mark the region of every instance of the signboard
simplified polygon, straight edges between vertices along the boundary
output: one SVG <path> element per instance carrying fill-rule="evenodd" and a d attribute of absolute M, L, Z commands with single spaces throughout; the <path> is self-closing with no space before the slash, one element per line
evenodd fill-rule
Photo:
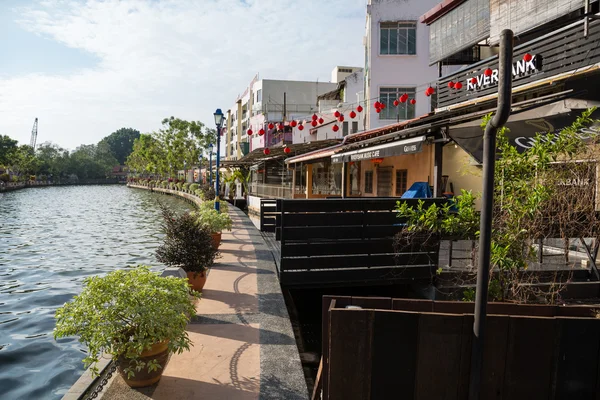
<path fill-rule="evenodd" d="M 512 72 L 513 80 L 517 78 L 529 75 L 538 72 L 541 68 L 542 64 L 541 60 L 542 60 L 541 56 L 534 55 L 528 60 L 523 59 L 514 63 L 512 67 Z M 489 76 L 482 72 L 481 74 L 475 76 L 467 77 L 466 84 L 466 89 L 472 91 L 498 84 L 499 71 L 497 68 L 492 70 Z"/>
<path fill-rule="evenodd" d="M 378 158 L 381 158 L 417 153 L 422 151 L 422 146 L 425 136 L 398 141 L 359 150 L 338 154 L 332 156 L 332 163 L 353 162 Z"/>
<path fill-rule="evenodd" d="M 511 115 L 506 125 L 509 130 L 506 134 L 510 142 L 520 152 L 526 151 L 532 147 L 535 136 L 539 133 L 546 135 L 547 140 L 554 140 L 558 132 L 565 127 L 569 126 L 580 116 L 582 111 L 595 105 L 591 102 L 569 99 L 550 104 L 520 113 Z M 479 162 L 482 162 L 483 136 L 483 130 L 480 119 L 467 123 L 458 125 L 450 128 L 449 135 L 456 143 Z M 583 141 L 600 134 L 600 124 L 594 123 L 579 130 L 579 134 Z M 592 118 L 596 119 L 600 118 L 600 109 L 592 114 Z M 572 109 L 568 106 L 578 106 Z"/>

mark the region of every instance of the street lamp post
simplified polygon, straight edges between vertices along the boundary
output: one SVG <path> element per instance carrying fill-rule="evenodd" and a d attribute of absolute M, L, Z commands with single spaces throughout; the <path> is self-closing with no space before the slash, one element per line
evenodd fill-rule
<path fill-rule="evenodd" d="M 188 182 L 187 181 L 187 161 L 185 160 L 183 161 L 184 167 L 184 183 Z"/>
<path fill-rule="evenodd" d="M 212 157 L 213 147 L 212 143 L 210 144 L 209 145 L 209 164 L 208 168 L 209 178 L 209 184 L 212 188 Z"/>
<path fill-rule="evenodd" d="M 201 171 L 203 156 L 201 152 L 198 157 L 199 162 L 198 173 L 198 184 L 202 183 L 201 182 Z"/>
<path fill-rule="evenodd" d="M 215 193 L 216 191 L 215 198 L 215 210 L 220 211 L 219 197 L 220 191 L 219 182 L 220 154 L 220 144 L 221 128 L 224 120 L 224 116 L 220 108 L 215 111 L 214 116 L 216 126 L 217 136 L 216 140 L 217 140 L 216 168 L 216 186 Z"/>

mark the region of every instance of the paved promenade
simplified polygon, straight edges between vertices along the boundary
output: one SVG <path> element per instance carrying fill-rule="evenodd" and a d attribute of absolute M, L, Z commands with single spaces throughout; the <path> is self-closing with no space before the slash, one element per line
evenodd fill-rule
<path fill-rule="evenodd" d="M 260 234 L 245 214 L 235 207 L 229 206 L 234 228 L 231 232 L 223 232 L 222 243 L 220 248 L 221 256 L 210 271 L 202 298 L 197 305 L 197 317 L 193 319 L 187 330 L 194 344 L 191 351 L 172 356 L 158 385 L 135 390 L 129 388 L 117 373 L 98 398 L 107 399 L 209 399 L 213 400 L 270 399 L 303 400 L 308 399 L 307 389 L 291 325 L 278 282 L 273 259 Z"/>

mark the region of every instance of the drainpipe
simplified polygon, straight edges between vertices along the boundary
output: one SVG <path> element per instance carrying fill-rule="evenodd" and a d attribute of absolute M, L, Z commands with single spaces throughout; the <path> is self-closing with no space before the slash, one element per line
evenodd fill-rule
<path fill-rule="evenodd" d="M 483 151 L 483 183 L 482 206 L 480 224 L 479 257 L 474 318 L 469 393 L 469 400 L 478 400 L 480 396 L 481 378 L 483 362 L 483 351 L 485 336 L 490 261 L 494 181 L 494 175 L 496 152 L 496 133 L 506 122 L 510 116 L 512 95 L 512 79 L 513 33 L 510 29 L 502 30 L 500 41 L 498 97 L 498 108 L 496 113 L 487 124 L 484 132 Z"/>

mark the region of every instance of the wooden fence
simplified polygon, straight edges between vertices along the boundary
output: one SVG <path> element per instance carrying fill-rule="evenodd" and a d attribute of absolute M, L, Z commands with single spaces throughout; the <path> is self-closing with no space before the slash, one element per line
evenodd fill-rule
<path fill-rule="evenodd" d="M 432 240 L 425 244 L 416 242 L 396 252 L 394 248 L 394 235 L 402 230 L 405 221 L 397 217 L 396 207 L 398 201 L 417 206 L 418 199 L 379 198 L 373 199 L 354 199 L 294 200 L 283 199 L 278 202 L 280 209 L 280 231 L 281 259 L 279 265 L 280 280 L 282 285 L 318 285 L 329 284 L 344 285 L 378 283 L 394 283 L 399 281 L 430 280 L 438 261 L 439 239 Z M 425 199 L 426 206 L 435 203 L 442 203 L 445 199 Z"/>
<path fill-rule="evenodd" d="M 421 400 L 466 399 L 468 395 L 473 317 L 473 303 L 383 298 L 333 297 L 325 296 L 323 302 L 323 350 L 322 377 L 315 394 L 322 388 L 324 400 L 342 400 L 417 399 Z M 488 307 L 487 334 L 485 343 L 481 399 L 600 399 L 599 353 L 600 347 L 600 319 L 595 318 L 593 306 L 539 306 L 490 303 Z M 346 306 L 357 306 L 363 309 L 347 309 Z"/>

